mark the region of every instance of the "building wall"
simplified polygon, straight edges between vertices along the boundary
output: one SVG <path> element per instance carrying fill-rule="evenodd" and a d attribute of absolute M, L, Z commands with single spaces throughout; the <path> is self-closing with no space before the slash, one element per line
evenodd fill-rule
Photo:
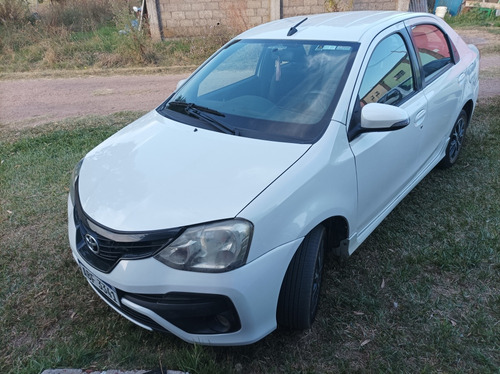
<path fill-rule="evenodd" d="M 356 0 L 353 5 L 353 10 L 396 10 L 398 5 L 398 0 Z"/>
<path fill-rule="evenodd" d="M 386 10 L 388 11 L 393 10 L 404 11 L 408 11 L 410 2 L 425 2 L 428 0 L 353 0 L 353 10 Z"/>
<path fill-rule="evenodd" d="M 233 31 L 239 32 L 257 25 L 263 23 L 270 21 L 270 0 L 158 0 L 163 32 L 164 37 L 184 35 L 201 35 L 218 29 L 227 28 Z"/>
<path fill-rule="evenodd" d="M 162 35 L 166 38 L 180 36 L 197 36 L 220 31 L 240 32 L 260 24 L 270 21 L 274 19 L 333 11 L 358 10 L 408 10 L 409 0 L 146 0 L 150 17 L 151 28 L 156 28 L 160 25 Z M 151 14 L 156 6 L 158 14 L 156 25 Z"/>
<path fill-rule="evenodd" d="M 325 6 L 326 4 L 325 0 L 283 0 L 281 8 L 281 17 L 284 18 L 300 15 L 323 13 L 327 11 Z"/>

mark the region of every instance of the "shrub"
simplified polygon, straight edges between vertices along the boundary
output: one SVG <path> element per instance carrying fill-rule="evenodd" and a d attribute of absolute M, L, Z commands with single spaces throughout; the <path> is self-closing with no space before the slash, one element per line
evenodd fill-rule
<path fill-rule="evenodd" d="M 112 0 L 66 0 L 51 3 L 49 9 L 42 17 L 42 22 L 52 27 L 59 27 L 63 26 L 68 28 L 72 31 L 88 31 L 93 30 L 109 21 L 113 20 L 112 4 Z"/>
<path fill-rule="evenodd" d="M 464 10 L 459 14 L 455 16 L 446 15 L 445 19 L 447 23 L 454 27 L 459 26 L 489 26 L 500 27 L 500 17 L 496 17 L 494 12 L 489 12 L 477 6 L 469 9 Z"/>
<path fill-rule="evenodd" d="M 29 5 L 27 0 L 0 0 L 0 23 L 2 24 L 11 23 L 9 22 L 19 23 L 24 21 L 28 18 L 29 12 Z"/>
<path fill-rule="evenodd" d="M 37 6 L 38 17 L 30 21 L 27 0 L 0 0 L 1 11 L 8 15 L 5 22 L 0 20 L 0 70 L 4 73 L 50 69 L 66 69 L 111 68 L 134 66 L 169 66 L 198 65 L 232 37 L 227 29 L 218 28 L 211 30 L 205 36 L 197 38 L 181 38 L 155 43 L 149 37 L 147 21 L 143 25 L 142 30 L 138 30 L 138 21 L 129 8 L 131 0 L 59 0 L 45 1 Z M 9 10 L 14 8 L 19 10 L 15 12 Z M 141 0 L 132 0 L 139 4 Z M 6 22 L 9 26 L 3 27 Z"/>

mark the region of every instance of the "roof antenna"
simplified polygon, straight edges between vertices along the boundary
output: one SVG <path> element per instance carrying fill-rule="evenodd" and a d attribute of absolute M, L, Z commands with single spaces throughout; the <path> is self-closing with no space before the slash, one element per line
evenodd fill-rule
<path fill-rule="evenodd" d="M 295 34 L 298 30 L 297 31 L 297 27 L 307 20 L 308 19 L 307 17 L 301 21 L 294 26 L 290 28 L 290 29 L 287 34 L 287 36 L 291 36 Z"/>

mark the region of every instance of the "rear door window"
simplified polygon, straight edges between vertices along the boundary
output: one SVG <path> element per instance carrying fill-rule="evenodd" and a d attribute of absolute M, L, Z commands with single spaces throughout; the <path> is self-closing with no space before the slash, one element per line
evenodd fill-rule
<path fill-rule="evenodd" d="M 447 39 L 443 32 L 434 25 L 424 24 L 422 25 L 418 25 L 412 28 L 412 37 L 423 72 L 425 82 L 429 82 L 437 76 L 453 63 L 452 56 Z"/>

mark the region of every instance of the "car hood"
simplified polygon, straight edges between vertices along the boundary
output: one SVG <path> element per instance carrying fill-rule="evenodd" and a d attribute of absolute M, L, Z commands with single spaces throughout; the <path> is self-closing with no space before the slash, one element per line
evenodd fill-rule
<path fill-rule="evenodd" d="M 83 162 L 78 183 L 79 195 L 83 210 L 93 220 L 111 229 L 119 231 L 146 231 L 177 227 L 234 217 L 262 191 L 277 178 L 309 149 L 310 145 L 276 142 L 240 137 L 192 127 L 168 119 L 152 111 L 117 133 L 99 145 L 86 156 Z"/>

